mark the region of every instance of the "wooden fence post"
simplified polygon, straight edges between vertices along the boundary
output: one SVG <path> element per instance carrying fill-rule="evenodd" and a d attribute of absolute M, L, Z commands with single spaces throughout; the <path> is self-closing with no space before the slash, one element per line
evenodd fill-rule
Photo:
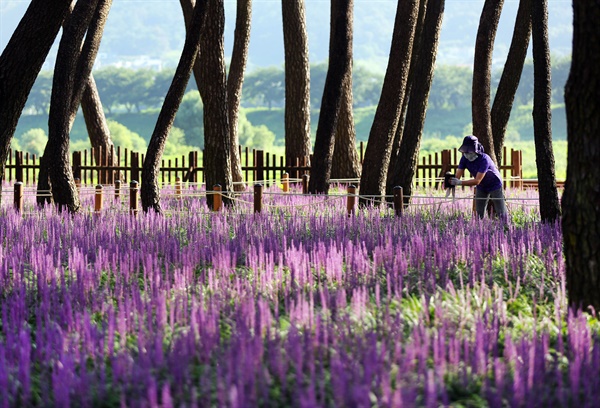
<path fill-rule="evenodd" d="M 347 210 L 348 216 L 351 216 L 354 212 L 355 203 L 356 199 L 356 187 L 353 185 L 349 185 L 347 189 L 347 195 L 348 193 L 347 200 Z"/>
<path fill-rule="evenodd" d="M 139 176 L 140 159 L 139 154 L 140 153 L 131 151 L 130 154 L 131 159 L 130 160 L 131 169 L 130 172 L 130 180 L 138 182 L 137 181 L 140 179 Z"/>
<path fill-rule="evenodd" d="M 24 181 L 23 174 L 23 152 L 21 151 L 15 151 L 15 177 L 17 182 L 22 182 Z"/>
<path fill-rule="evenodd" d="M 220 192 L 221 192 L 221 185 L 217 184 L 213 186 L 213 192 L 214 190 L 213 197 L 213 211 L 217 212 L 221 210 L 222 204 L 222 196 Z"/>
<path fill-rule="evenodd" d="M 263 188 L 262 184 L 258 184 L 260 183 L 254 185 L 254 212 L 259 214 L 262 210 L 262 198 Z"/>
<path fill-rule="evenodd" d="M 138 211 L 138 183 L 135 179 L 130 182 L 130 211 L 132 215 L 137 215 Z"/>
<path fill-rule="evenodd" d="M 302 179 L 302 188 L 303 194 L 308 194 L 309 178 L 311 177 L 307 174 L 303 174 Z"/>
<path fill-rule="evenodd" d="M 103 207 L 103 188 L 101 184 L 97 184 L 95 188 L 95 192 L 94 209 L 95 213 L 99 214 L 102 211 Z"/>
<path fill-rule="evenodd" d="M 19 181 L 15 183 L 14 188 L 14 207 L 17 212 L 22 213 L 23 211 L 23 182 Z"/>
<path fill-rule="evenodd" d="M 264 151 L 262 150 L 256 150 L 255 153 L 255 181 L 259 182 L 264 180 Z"/>
<path fill-rule="evenodd" d="M 120 201 L 120 197 L 121 181 L 119 180 L 115 180 L 114 184 L 115 186 L 115 201 Z"/>
<path fill-rule="evenodd" d="M 175 190 L 176 198 L 181 199 L 182 193 L 182 186 L 181 177 L 177 176 L 175 180 Z"/>
<path fill-rule="evenodd" d="M 403 210 L 403 189 L 401 186 L 397 186 L 393 188 L 393 193 L 394 207 L 396 216 L 402 216 Z"/>
<path fill-rule="evenodd" d="M 282 176 L 282 191 L 284 192 L 288 192 L 289 190 L 289 174 L 286 172 L 284 172 Z"/>

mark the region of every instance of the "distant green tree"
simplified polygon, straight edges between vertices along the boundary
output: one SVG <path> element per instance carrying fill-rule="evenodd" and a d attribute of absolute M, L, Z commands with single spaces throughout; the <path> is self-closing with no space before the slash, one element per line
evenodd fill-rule
<path fill-rule="evenodd" d="M 23 134 L 20 138 L 20 147 L 23 151 L 35 154 L 38 156 L 42 155 L 46 144 L 48 139 L 48 137 L 44 129 L 39 128 L 35 128 L 29 130 Z"/>
<path fill-rule="evenodd" d="M 131 151 L 141 152 L 145 151 L 147 147 L 145 139 L 137 133 L 130 130 L 125 126 L 113 120 L 107 120 L 107 121 L 111 136 L 115 146 L 119 146 L 123 149 L 126 148 Z"/>
<path fill-rule="evenodd" d="M 383 74 L 377 73 L 370 71 L 366 68 L 359 65 L 353 71 L 353 105 L 355 108 L 373 106 L 377 104 L 381 93 L 381 88 L 383 84 Z"/>
<path fill-rule="evenodd" d="M 190 91 L 184 95 L 181 103 L 175 118 L 174 125 L 184 130 L 186 136 L 185 139 L 186 144 L 197 146 L 204 147 L 204 133 L 203 110 L 203 105 L 198 91 Z"/>
<path fill-rule="evenodd" d="M 29 95 L 26 106 L 32 108 L 38 114 L 47 114 L 50 106 L 50 98 L 52 87 L 52 71 L 41 71 L 37 78 Z"/>
<path fill-rule="evenodd" d="M 244 101 L 252 103 L 256 106 L 264 106 L 265 103 L 270 110 L 273 105 L 281 106 L 283 102 L 285 93 L 284 70 L 278 67 L 267 67 L 258 69 L 247 76 L 244 85 Z"/>

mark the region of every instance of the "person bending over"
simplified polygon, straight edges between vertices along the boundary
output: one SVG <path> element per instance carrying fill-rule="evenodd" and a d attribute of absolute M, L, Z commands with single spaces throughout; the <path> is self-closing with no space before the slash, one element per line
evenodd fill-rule
<path fill-rule="evenodd" d="M 475 136 L 471 135 L 465 137 L 459 151 L 463 154 L 459 162 L 455 177 L 450 179 L 450 185 L 475 186 L 476 213 L 482 219 L 486 211 L 489 200 L 491 199 L 496 215 L 502 219 L 506 219 L 507 215 L 503 191 L 502 180 L 498 168 L 490 157 L 484 152 L 484 148 Z M 465 169 L 469 170 L 472 178 L 467 180 L 461 180 Z"/>

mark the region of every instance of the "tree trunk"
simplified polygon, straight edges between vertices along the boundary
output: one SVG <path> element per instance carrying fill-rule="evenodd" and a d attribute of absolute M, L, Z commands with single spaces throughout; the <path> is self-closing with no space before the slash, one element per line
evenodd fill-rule
<path fill-rule="evenodd" d="M 600 32 L 597 25 L 600 20 L 600 6 L 597 2 L 583 1 L 575 1 L 573 5 L 574 15 L 572 62 L 570 73 L 565 90 L 568 137 L 567 175 L 562 202 L 563 214 L 562 219 L 563 243 L 566 262 L 566 284 L 569 305 L 575 309 L 591 307 L 596 314 L 600 309 L 600 216 L 600 165 L 600 117 L 597 113 L 599 108 L 600 94 Z"/>
<path fill-rule="evenodd" d="M 348 81 L 348 73 L 351 72 L 352 54 L 351 50 L 352 38 L 351 22 L 353 0 L 331 0 L 331 29 L 329 49 L 329 64 L 325 82 L 324 90 L 316 135 L 309 187 L 309 193 L 328 193 L 335 139 L 335 133 L 344 91 L 344 80 Z"/>
<path fill-rule="evenodd" d="M 515 96 L 520 80 L 529 44 L 529 39 L 531 35 L 531 14 L 532 0 L 520 0 L 512 39 L 510 47 L 491 110 L 491 125 L 494 145 L 494 149 L 497 163 L 501 163 L 502 150 L 504 143 L 507 124 L 509 120 Z"/>
<path fill-rule="evenodd" d="M 282 0 L 282 13 L 285 60 L 285 149 L 286 161 L 288 165 L 293 164 L 295 158 L 308 158 L 311 153 L 310 126 L 310 71 L 308 49 L 308 39 L 306 27 L 304 0 Z"/>
<path fill-rule="evenodd" d="M 85 2 L 78 2 L 75 6 L 69 22 L 65 28 L 59 47 L 54 75 L 49 116 L 49 137 L 44 153 L 44 160 L 48 168 L 48 174 L 52 188 L 52 198 L 60 210 L 66 208 L 73 213 L 79 211 L 80 207 L 79 196 L 73 178 L 72 170 L 69 161 L 69 137 L 72 113 L 80 105 L 85 82 L 89 77 L 99 47 L 102 33 L 113 0 L 92 0 Z"/>
<path fill-rule="evenodd" d="M 335 134 L 335 140 L 332 161 L 331 178 L 336 179 L 355 179 L 360 177 L 361 171 L 361 165 L 360 160 L 356 146 L 356 132 L 354 124 L 353 110 L 352 103 L 353 99 L 352 94 L 352 81 L 350 73 L 343 82 L 343 88 L 341 104 Z"/>
<path fill-rule="evenodd" d="M 227 81 L 227 93 L 228 111 L 230 130 L 230 150 L 232 179 L 234 183 L 233 187 L 235 191 L 242 191 L 246 188 L 243 183 L 243 177 L 240 153 L 239 154 L 238 120 L 244 73 L 248 56 L 248 52 L 250 35 L 252 0 L 237 0 L 236 25 L 232 55 L 229 70 L 229 75 Z"/>
<path fill-rule="evenodd" d="M 230 126 L 228 118 L 226 72 L 224 56 L 224 30 L 225 20 L 223 0 L 209 0 L 208 7 L 208 16 L 204 33 L 202 34 L 201 43 L 200 63 L 203 81 L 201 82 L 200 91 L 204 106 L 204 119 L 205 147 L 203 155 L 205 174 L 206 190 L 212 190 L 214 185 L 219 184 L 223 191 L 232 191 L 233 187 L 232 180 L 230 152 Z M 213 208 L 213 195 L 209 194 L 207 198 L 208 208 Z M 226 194 L 223 199 L 224 204 L 231 204 L 230 200 Z"/>
<path fill-rule="evenodd" d="M 387 195 L 392 195 L 394 186 L 402 186 L 405 203 L 409 203 L 412 192 L 412 183 L 418 162 L 419 151 L 425 120 L 429 94 L 433 77 L 445 4 L 445 0 L 428 0 L 427 9 L 422 31 L 422 39 L 417 54 L 417 64 L 413 65 L 415 67 L 404 128 L 396 161 L 390 164 L 391 170 L 387 185 Z"/>
<path fill-rule="evenodd" d="M 81 106 L 90 142 L 95 152 L 95 161 L 97 165 L 118 166 L 116 155 L 112 154 L 114 147 L 100 98 L 93 75 L 90 75 L 86 84 L 85 88 L 81 101 Z M 100 149 L 104 152 L 108 152 L 108 163 L 103 163 L 100 154 Z M 107 183 L 115 178 L 110 176 L 109 180 L 103 180 L 102 176 L 100 182 Z"/>
<path fill-rule="evenodd" d="M 491 74 L 491 70 L 493 47 L 501 12 L 504 0 L 485 0 L 476 38 L 474 61 L 472 91 L 472 114 L 473 134 L 477 137 L 484 148 L 486 153 L 494 160 L 496 160 L 493 139 L 491 123 L 490 100 Z"/>
<path fill-rule="evenodd" d="M 406 89 L 413 43 L 419 7 L 419 0 L 398 1 L 389 61 L 385 76 L 380 99 L 370 133 L 363 163 L 360 190 L 361 195 L 381 197 L 384 193 L 392 146 Z M 361 198 L 360 204 L 365 206 L 371 199 Z"/>
<path fill-rule="evenodd" d="M 26 12 L 14 32 L 0 57 L 0 111 L 0 191 L 1 193 L 5 165 L 10 148 L 10 144 L 18 123 L 19 118 L 26 103 L 30 91 L 52 45 L 69 10 L 71 0 L 58 0 L 51 2 L 44 0 L 32 0 Z"/>
<path fill-rule="evenodd" d="M 186 32 L 186 37 L 182 53 L 175 74 L 164 101 L 148 147 L 142 170 L 141 198 L 143 211 L 148 212 L 150 208 L 159 213 L 162 212 L 160 201 L 158 181 L 158 174 L 160 167 L 160 162 L 168 135 L 173 123 L 191 74 L 192 68 L 196 59 L 200 45 L 200 37 L 205 28 L 205 22 L 207 18 L 207 0 L 200 0 L 193 11 L 189 28 Z"/>
<path fill-rule="evenodd" d="M 545 222 L 554 222 L 560 218 L 560 207 L 556 185 L 554 159 L 552 143 L 551 116 L 551 73 L 550 50 L 548 40 L 547 0 L 534 1 L 532 12 L 532 24 L 534 71 L 534 98 L 533 111 L 534 133 L 538 179 L 541 220 Z"/>
<path fill-rule="evenodd" d="M 411 60 L 407 82 L 406 91 L 405 90 L 406 95 L 410 95 L 414 74 L 417 69 L 418 58 L 417 57 L 422 39 L 422 32 L 426 13 L 428 5 L 428 0 L 421 0 L 419 6 L 418 18 L 417 19 L 415 31 L 415 36 L 413 44 Z M 403 135 L 406 116 L 410 97 L 406 97 L 403 101 L 393 142 L 390 157 L 390 167 L 388 167 L 388 171 L 386 179 L 386 195 L 389 188 L 388 184 L 392 181 L 390 179 L 392 171 L 391 172 L 392 163 L 395 163 L 398 157 L 400 145 Z M 388 200 L 393 200 L 393 198 L 388 198 Z"/>

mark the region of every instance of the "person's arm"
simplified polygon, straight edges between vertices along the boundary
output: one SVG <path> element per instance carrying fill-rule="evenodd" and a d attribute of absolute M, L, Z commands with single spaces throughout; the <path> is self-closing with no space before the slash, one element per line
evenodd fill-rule
<path fill-rule="evenodd" d="M 463 181 L 459 179 L 462 177 L 464 171 L 461 169 L 457 169 L 456 173 L 456 177 L 450 180 L 451 185 L 473 186 L 475 186 L 479 185 L 481 181 L 484 177 L 485 176 L 485 172 L 478 172 L 474 178 Z"/>

